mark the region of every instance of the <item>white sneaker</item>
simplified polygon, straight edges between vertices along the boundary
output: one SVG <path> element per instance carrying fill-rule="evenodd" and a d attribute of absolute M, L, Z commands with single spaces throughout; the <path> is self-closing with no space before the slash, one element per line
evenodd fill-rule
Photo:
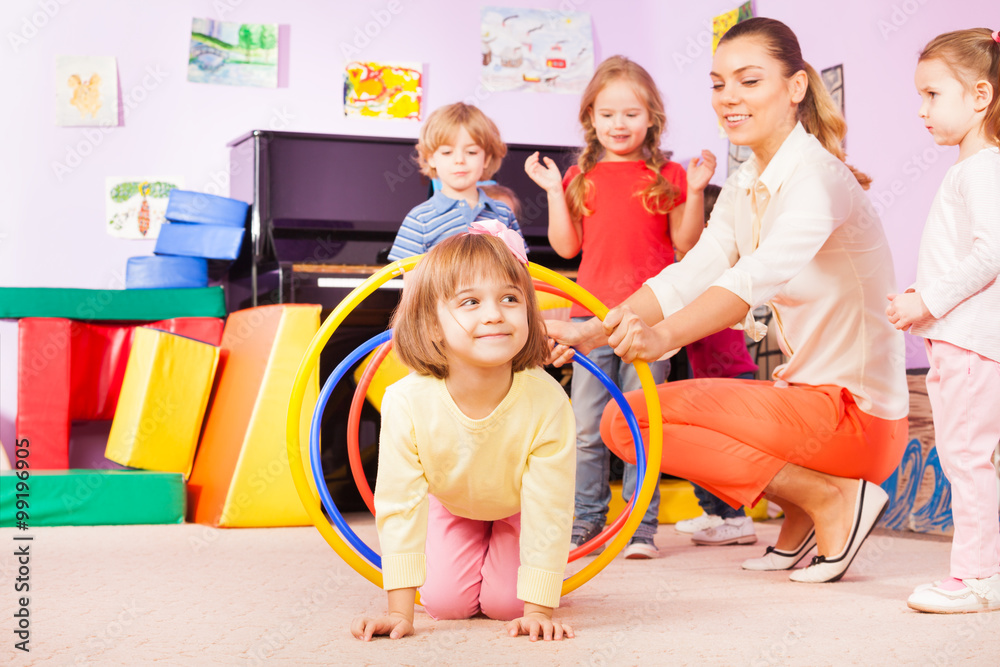
<path fill-rule="evenodd" d="M 678 533 L 691 534 L 717 526 L 721 525 L 724 521 L 719 515 L 710 515 L 703 512 L 700 516 L 695 518 L 679 521 L 675 524 L 675 529 Z"/>
<path fill-rule="evenodd" d="M 917 588 L 907 601 L 908 606 L 914 610 L 931 613 L 969 613 L 1000 610 L 1000 573 L 984 579 L 972 579 L 962 580 L 966 587 L 955 591 L 947 591 L 934 585 L 927 587 L 922 586 Z"/>
<path fill-rule="evenodd" d="M 641 560 L 658 558 L 659 552 L 652 538 L 636 538 L 634 537 L 627 546 L 623 552 L 624 558 L 634 560 Z"/>
<path fill-rule="evenodd" d="M 692 534 L 692 540 L 695 544 L 712 546 L 723 545 L 746 545 L 756 543 L 757 539 L 752 518 L 745 516 L 724 519 L 722 524 Z"/>

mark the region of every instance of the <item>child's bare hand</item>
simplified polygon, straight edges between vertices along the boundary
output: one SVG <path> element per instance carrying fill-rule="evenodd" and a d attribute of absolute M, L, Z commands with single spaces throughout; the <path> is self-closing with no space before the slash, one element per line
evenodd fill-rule
<path fill-rule="evenodd" d="M 575 636 L 572 629 L 569 625 L 553 620 L 543 613 L 528 613 L 526 615 L 508 622 L 506 628 L 510 637 L 516 637 L 523 634 L 529 636 L 530 641 L 537 641 L 538 639 L 559 641 L 564 638 L 571 638 Z"/>
<path fill-rule="evenodd" d="M 388 635 L 392 639 L 398 639 L 415 633 L 412 622 L 405 618 L 391 615 L 377 618 L 358 617 L 353 620 L 351 626 L 351 631 L 354 637 L 366 641 L 370 641 L 374 635 Z"/>
<path fill-rule="evenodd" d="M 527 158 L 525 164 L 525 170 L 528 176 L 541 187 L 548 192 L 553 191 L 557 191 L 562 192 L 562 177 L 558 167 L 554 161 L 548 157 L 540 158 L 537 151 Z"/>
<path fill-rule="evenodd" d="M 691 159 L 687 168 L 687 180 L 689 190 L 699 192 L 704 190 L 713 175 L 716 168 L 716 158 L 712 152 L 706 150 L 701 151 L 700 163 L 698 157 Z"/>
<path fill-rule="evenodd" d="M 919 293 L 910 289 L 902 294 L 887 294 L 890 303 L 886 310 L 887 319 L 899 330 L 906 331 L 916 322 L 931 316 Z"/>

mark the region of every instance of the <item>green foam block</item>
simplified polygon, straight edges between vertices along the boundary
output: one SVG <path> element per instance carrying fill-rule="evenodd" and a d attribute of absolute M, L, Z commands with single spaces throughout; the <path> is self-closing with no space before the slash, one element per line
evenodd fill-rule
<path fill-rule="evenodd" d="M 28 490 L 18 490 L 18 479 L 15 471 L 0 471 L 0 528 L 17 526 L 17 500 L 27 501 L 23 511 L 29 515 L 24 521 L 29 528 L 40 526 L 126 525 L 135 524 L 183 524 L 185 513 L 185 485 L 182 473 L 121 470 L 70 470 L 33 472 L 29 470 Z"/>
<path fill-rule="evenodd" d="M 183 317 L 226 317 L 223 287 L 127 290 L 106 290 L 63 288 L 0 287 L 0 318 L 57 317 L 81 320 L 143 320 L 152 321 Z"/>

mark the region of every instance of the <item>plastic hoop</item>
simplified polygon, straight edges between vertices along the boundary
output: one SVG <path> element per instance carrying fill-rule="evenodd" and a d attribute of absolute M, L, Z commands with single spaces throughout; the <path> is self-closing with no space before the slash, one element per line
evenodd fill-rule
<path fill-rule="evenodd" d="M 393 347 L 390 340 L 379 346 L 358 381 L 350 407 L 347 425 L 347 446 L 349 465 L 358 491 L 371 514 L 375 514 L 373 494 L 363 469 L 360 453 L 359 431 L 361 411 L 368 391 L 379 366 Z M 637 490 L 633 490 L 632 495 L 619 515 L 597 535 L 570 552 L 568 561 L 572 562 L 592 552 L 610 540 L 623 526 L 634 506 Z M 631 408 L 622 396 L 620 401 L 616 396 L 617 388 L 599 367 L 593 366 L 587 357 L 580 355 L 575 360 L 596 376 L 609 391 L 622 409 L 635 443 L 641 442 L 640 431 Z M 534 286 L 536 290 L 567 299 L 583 307 L 583 304 L 561 290 L 536 280 Z M 324 384 L 325 398 L 321 398 L 313 412 L 324 410 L 332 391 L 327 392 Z M 638 467 L 638 478 L 643 477 L 645 453 L 637 450 L 637 464 L 642 457 L 643 465 Z M 310 442 L 313 459 L 318 456 L 312 442 L 318 432 L 315 420 Z M 329 515 L 331 508 L 323 501 Z M 320 477 L 316 477 L 316 484 L 320 485 Z M 371 345 L 365 345 L 370 352 Z M 336 382 L 341 381 L 338 375 Z"/>
<path fill-rule="evenodd" d="M 423 256 L 415 256 L 392 263 L 377 272 L 356 288 L 338 305 L 323 323 L 305 351 L 291 389 L 286 424 L 286 444 L 293 481 L 304 507 L 317 529 L 339 556 L 356 571 L 378 587 L 382 587 L 382 573 L 352 550 L 325 516 L 318 498 L 311 488 L 305 472 L 299 426 L 304 405 L 303 400 L 309 379 L 318 364 L 321 351 L 335 331 L 354 308 L 385 282 L 416 265 Z M 600 572 L 622 550 L 640 522 L 649 504 L 658 478 L 662 451 L 662 425 L 658 394 L 650 370 L 644 362 L 637 362 L 635 366 L 646 401 L 650 421 L 646 470 L 631 513 L 621 530 L 606 549 L 582 569 L 563 582 L 562 595 L 571 592 Z M 561 275 L 530 262 L 528 266 L 531 275 L 574 296 L 597 316 L 603 319 L 608 309 L 585 290 Z"/>
<path fill-rule="evenodd" d="M 357 536 L 344 519 L 326 486 L 321 463 L 320 438 L 320 428 L 323 414 L 335 388 L 354 365 L 376 348 L 387 350 L 391 345 L 391 330 L 377 335 L 362 344 L 341 361 L 324 383 L 312 415 L 309 444 L 310 460 L 314 481 L 320 494 L 324 509 L 342 536 L 349 544 L 373 566 L 381 568 L 381 558 Z M 633 411 L 621 391 L 605 373 L 586 356 L 581 355 L 578 362 L 599 379 L 622 410 L 630 429 L 634 442 L 640 444 L 636 447 L 637 469 L 640 477 L 644 475 L 646 464 L 646 457 L 642 442 L 640 427 Z M 634 505 L 636 495 L 634 492 L 627 507 L 612 526 L 606 529 L 599 535 L 573 551 L 570 558 L 570 562 L 589 553 L 605 542 L 623 525 Z M 371 490 L 364 479 L 364 486 L 358 490 L 371 496 Z M 355 394 L 355 398 L 365 396 L 362 391 Z"/>

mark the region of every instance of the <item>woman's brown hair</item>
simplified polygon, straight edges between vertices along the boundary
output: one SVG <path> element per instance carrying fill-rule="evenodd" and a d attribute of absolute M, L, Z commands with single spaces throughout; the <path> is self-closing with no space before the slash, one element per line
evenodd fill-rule
<path fill-rule="evenodd" d="M 655 83 L 647 71 L 636 63 L 623 56 L 617 55 L 607 59 L 600 64 L 582 95 L 579 114 L 579 120 L 584 130 L 585 145 L 578 157 L 577 164 L 580 170 L 566 189 L 567 204 L 572 219 L 578 221 L 585 216 L 594 214 L 585 205 L 593 185 L 586 179 L 586 174 L 592 170 L 604 155 L 604 148 L 599 142 L 592 118 L 594 104 L 597 96 L 608 84 L 622 79 L 629 83 L 646 106 L 652 125 L 648 128 L 642 144 L 645 165 L 650 169 L 650 183 L 636 195 L 641 198 L 644 209 L 651 214 L 666 214 L 672 207 L 679 194 L 676 188 L 660 173 L 668 158 L 659 148 L 660 139 L 666 128 L 667 120 L 661 96 Z"/>
<path fill-rule="evenodd" d="M 978 81 L 985 81 L 992 86 L 992 98 L 987 107 L 983 125 L 983 132 L 987 140 L 994 145 L 1000 145 L 1000 43 L 994 40 L 992 31 L 986 28 L 977 28 L 950 32 L 939 35 L 926 45 L 917 61 L 938 59 L 952 70 L 956 79 L 971 91 Z"/>
<path fill-rule="evenodd" d="M 419 263 L 408 279 L 399 304 L 391 320 L 394 350 L 401 361 L 415 372 L 441 379 L 448 378 L 449 370 L 437 312 L 438 302 L 450 299 L 459 289 L 484 279 L 495 278 L 515 285 L 522 291 L 527 313 L 528 337 L 524 346 L 512 360 L 512 370 L 516 372 L 544 364 L 549 352 L 545 330 L 530 274 L 501 239 L 487 234 L 459 234 L 446 239 L 430 250 Z"/>
<path fill-rule="evenodd" d="M 719 46 L 737 39 L 754 37 L 762 40 L 770 55 L 783 64 L 783 77 L 790 78 L 801 70 L 807 74 L 808 84 L 805 96 L 798 105 L 797 116 L 806 131 L 816 137 L 827 151 L 846 163 L 843 142 L 848 128 L 840 110 L 831 97 L 818 73 L 803 59 L 799 43 L 793 31 L 783 23 L 771 18 L 755 17 L 738 23 L 728 30 L 720 40 Z M 872 178 L 847 164 L 862 188 L 868 189 Z"/>

